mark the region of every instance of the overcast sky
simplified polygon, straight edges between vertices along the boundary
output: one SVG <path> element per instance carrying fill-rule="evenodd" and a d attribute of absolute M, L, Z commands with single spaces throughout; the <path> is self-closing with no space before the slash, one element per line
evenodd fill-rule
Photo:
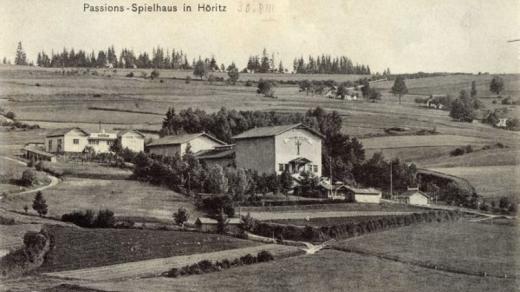
<path fill-rule="evenodd" d="M 381 71 L 388 67 L 394 72 L 438 71 L 459 72 L 520 72 L 520 42 L 507 43 L 508 40 L 520 38 L 520 0 L 401 0 L 378 0 L 360 1 L 339 0 L 317 1 L 291 0 L 212 0 L 205 3 L 220 3 L 227 6 L 227 12 L 217 13 L 149 13 L 138 15 L 129 11 L 122 13 L 89 13 L 83 11 L 84 2 L 92 5 L 121 4 L 129 8 L 132 3 L 143 4 L 162 3 L 182 7 L 183 3 L 193 4 L 195 10 L 199 1 L 153 0 L 118 1 L 24 0 L 2 0 L 0 7 L 0 57 L 6 56 L 13 60 L 17 42 L 22 41 L 29 58 L 34 61 L 38 51 L 60 50 L 64 47 L 77 49 L 98 50 L 113 44 L 118 52 L 123 47 L 132 48 L 136 51 L 151 50 L 153 46 L 181 49 L 188 53 L 189 58 L 215 55 L 219 63 L 235 62 L 242 67 L 250 54 L 260 54 L 264 47 L 290 68 L 294 57 L 320 54 L 347 55 L 355 62 L 369 64 L 373 71 Z M 274 4 L 274 12 L 261 14 L 238 12 L 240 3 Z"/>

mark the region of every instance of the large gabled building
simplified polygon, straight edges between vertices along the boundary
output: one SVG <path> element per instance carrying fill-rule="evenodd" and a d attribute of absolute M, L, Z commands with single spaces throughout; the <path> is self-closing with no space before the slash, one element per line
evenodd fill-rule
<path fill-rule="evenodd" d="M 286 170 L 294 174 L 304 171 L 312 172 L 319 177 L 322 173 L 322 145 L 323 135 L 311 128 L 299 123 L 299 124 L 254 128 L 232 137 L 235 142 L 235 159 L 236 167 L 241 168 L 255 170 L 260 174 L 264 173 L 269 174 L 273 173 L 280 174 Z"/>

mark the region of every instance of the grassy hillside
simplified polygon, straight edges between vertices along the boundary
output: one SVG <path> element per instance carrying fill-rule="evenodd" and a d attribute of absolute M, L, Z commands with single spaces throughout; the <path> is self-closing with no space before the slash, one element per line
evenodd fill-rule
<path fill-rule="evenodd" d="M 180 206 L 187 208 L 192 219 L 200 215 L 191 200 L 183 195 L 174 192 L 168 189 L 130 180 L 112 180 L 96 179 L 74 178 L 70 177 L 54 187 L 43 192 L 49 208 L 48 216 L 60 218 L 65 213 L 69 213 L 75 210 L 95 209 L 94 210 L 107 208 L 113 210 L 116 216 L 149 218 L 169 221 L 173 219 L 172 215 Z M 29 194 L 9 197 L 3 201 L 3 206 L 8 209 L 23 211 L 23 205 L 31 205 L 35 194 Z"/>
<path fill-rule="evenodd" d="M 415 225 L 368 235 L 361 238 L 334 243 L 333 245 L 371 255 L 393 256 L 401 261 L 418 261 L 424 263 L 431 263 L 442 267 L 477 273 L 485 273 L 503 276 L 504 274 L 520 276 L 520 270 L 515 261 L 520 255 L 519 251 L 516 247 L 516 242 L 519 236 L 518 229 L 514 226 L 473 223 L 466 221 L 449 223 L 427 224 Z"/>

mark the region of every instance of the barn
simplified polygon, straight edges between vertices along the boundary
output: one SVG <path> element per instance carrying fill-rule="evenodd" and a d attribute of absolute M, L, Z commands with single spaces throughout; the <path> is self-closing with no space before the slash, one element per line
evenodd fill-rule
<path fill-rule="evenodd" d="M 415 188 L 416 189 L 410 189 L 407 191 L 397 196 L 397 200 L 402 203 L 406 204 L 415 205 L 422 205 L 424 206 L 429 205 L 430 201 L 430 197 L 428 195 L 421 191 Z"/>
<path fill-rule="evenodd" d="M 364 203 L 380 203 L 382 196 L 382 192 L 376 189 L 372 188 L 358 188 L 350 186 L 344 185 L 341 190 L 346 198 L 354 198 L 355 202 Z"/>
<path fill-rule="evenodd" d="M 255 170 L 260 174 L 264 173 L 269 174 L 273 173 L 280 174 L 287 170 L 291 173 L 296 174 L 304 171 L 313 172 L 316 176 L 320 177 L 322 172 L 321 168 L 322 142 L 324 138 L 322 134 L 300 123 L 298 124 L 254 128 L 233 137 L 235 144 L 236 167 L 241 168 Z"/>

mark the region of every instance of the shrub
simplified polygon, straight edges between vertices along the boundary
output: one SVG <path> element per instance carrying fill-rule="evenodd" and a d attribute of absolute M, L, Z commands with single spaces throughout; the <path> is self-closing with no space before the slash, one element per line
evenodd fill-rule
<path fill-rule="evenodd" d="M 187 209 L 183 207 L 180 207 L 177 212 L 174 213 L 173 216 L 176 224 L 183 226 L 184 223 L 188 220 L 189 216 Z"/>
<path fill-rule="evenodd" d="M 211 261 L 207 260 L 203 260 L 199 262 L 198 261 L 198 266 L 202 272 L 206 273 L 210 272 L 215 271 L 215 267 Z"/>
<path fill-rule="evenodd" d="M 115 219 L 113 211 L 107 209 L 103 210 L 99 210 L 96 217 L 94 210 L 89 209 L 85 211 L 74 211 L 67 214 L 63 214 L 61 220 L 65 222 L 70 222 L 82 227 L 91 228 L 110 228 L 115 226 Z M 130 222 L 125 225 L 120 225 L 117 227 L 133 226 L 133 222 Z"/>
<path fill-rule="evenodd" d="M 93 227 L 102 228 L 109 228 L 114 226 L 115 223 L 114 212 L 108 209 L 104 209 L 106 210 L 99 210 L 96 218 L 93 224 Z"/>
<path fill-rule="evenodd" d="M 197 263 L 195 264 L 191 264 L 193 265 L 189 266 L 188 271 L 189 269 L 189 274 L 201 274 L 202 272 L 202 271 Z"/>
<path fill-rule="evenodd" d="M 268 251 L 260 251 L 257 255 L 257 261 L 260 262 L 267 262 L 273 260 L 274 260 L 274 256 Z"/>
<path fill-rule="evenodd" d="M 132 72 L 131 72 L 127 74 L 126 77 L 134 77 L 134 73 Z"/>
<path fill-rule="evenodd" d="M 158 70 L 154 69 L 150 74 L 150 78 L 153 79 L 154 79 L 160 76 L 160 72 Z"/>
<path fill-rule="evenodd" d="M 251 255 L 252 254 L 247 254 L 247 255 L 240 257 L 240 262 L 245 265 L 248 265 L 253 264 L 257 262 L 257 258 L 256 257 Z"/>
<path fill-rule="evenodd" d="M 463 149 L 461 148 L 457 148 L 449 153 L 451 154 L 449 155 L 454 156 L 459 156 L 464 154 L 465 153 Z"/>
<path fill-rule="evenodd" d="M 180 270 L 176 268 L 173 268 L 167 272 L 166 275 L 167 277 L 171 277 L 175 278 L 181 275 Z"/>
<path fill-rule="evenodd" d="M 22 179 L 21 177 L 20 183 L 25 186 L 31 186 L 34 184 L 36 184 L 36 174 L 34 170 L 30 169 L 26 169 L 22 174 Z"/>
<path fill-rule="evenodd" d="M 192 76 L 186 76 L 185 81 L 186 84 L 189 84 L 190 83 L 192 78 L 190 77 Z"/>
<path fill-rule="evenodd" d="M 5 116 L 6 117 L 13 120 L 16 118 L 16 114 L 14 112 L 10 111 L 6 113 Z"/>

